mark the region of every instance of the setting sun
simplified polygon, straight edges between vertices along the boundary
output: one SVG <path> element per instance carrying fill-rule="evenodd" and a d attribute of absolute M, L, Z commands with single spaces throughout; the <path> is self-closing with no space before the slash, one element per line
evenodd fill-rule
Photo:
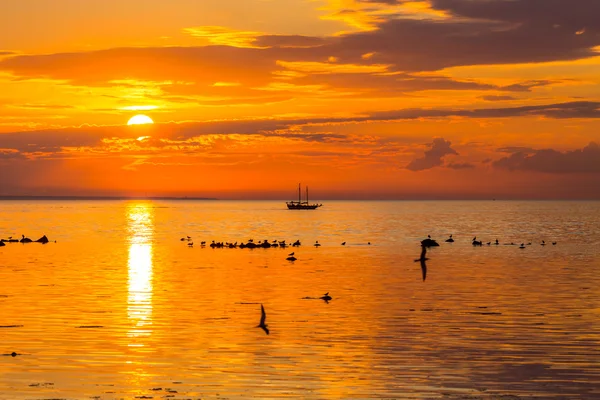
<path fill-rule="evenodd" d="M 142 114 L 138 114 L 129 119 L 127 125 L 136 125 L 149 124 L 153 124 L 154 122 L 151 118 L 147 116 Z"/>

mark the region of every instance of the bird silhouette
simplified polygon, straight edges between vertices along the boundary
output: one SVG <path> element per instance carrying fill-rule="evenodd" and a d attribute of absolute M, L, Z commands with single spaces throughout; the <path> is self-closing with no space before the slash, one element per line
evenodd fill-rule
<path fill-rule="evenodd" d="M 295 252 L 291 252 L 293 253 L 291 253 L 287 255 L 291 257 L 295 255 Z"/>
<path fill-rule="evenodd" d="M 346 244 L 345 240 L 344 242 L 341 243 L 342 246 L 345 246 Z"/>
<path fill-rule="evenodd" d="M 422 246 L 422 251 L 419 259 L 415 259 L 414 262 L 420 262 L 420 264 L 422 271 L 422 276 L 424 282 L 426 279 L 427 271 L 426 260 L 427 262 L 428 258 L 426 258 L 426 246 Z"/>
<path fill-rule="evenodd" d="M 319 240 L 317 240 L 314 245 L 315 247 L 319 247 L 322 245 L 317 241 Z"/>
<path fill-rule="evenodd" d="M 261 303 L 261 317 L 259 325 L 256 327 L 263 329 L 268 336 L 270 332 L 268 326 L 265 322 L 266 320 L 266 314 L 264 308 L 264 307 Z"/>
<path fill-rule="evenodd" d="M 325 301 L 327 304 L 331 299 L 332 301 L 332 297 L 328 294 L 330 293 L 329 292 L 325 293 L 322 297 L 319 298 Z"/>
<path fill-rule="evenodd" d="M 447 240 L 444 241 L 450 243 L 451 243 L 455 242 L 454 241 L 452 233 Z"/>

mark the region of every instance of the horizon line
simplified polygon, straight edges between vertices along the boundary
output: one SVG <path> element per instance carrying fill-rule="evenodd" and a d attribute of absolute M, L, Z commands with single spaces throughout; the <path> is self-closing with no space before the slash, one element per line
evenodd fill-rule
<path fill-rule="evenodd" d="M 29 201 L 33 200 L 46 201 L 50 201 L 54 200 L 63 201 L 92 200 L 104 201 L 125 200 L 158 200 L 181 201 L 290 201 L 286 199 L 262 198 L 264 199 L 252 198 L 243 199 L 235 198 L 223 198 L 192 196 L 109 196 L 69 195 L 0 195 L 0 201 L 16 201 L 20 200 Z M 498 198 L 447 198 L 425 197 L 416 197 L 412 198 L 390 198 L 386 199 L 380 198 L 331 198 L 318 201 L 493 201 L 596 201 L 600 201 L 600 198 L 520 198 L 516 197 Z"/>

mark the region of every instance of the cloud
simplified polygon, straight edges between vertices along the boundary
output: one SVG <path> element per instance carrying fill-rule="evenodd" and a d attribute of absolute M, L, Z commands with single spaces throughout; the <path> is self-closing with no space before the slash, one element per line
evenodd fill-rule
<path fill-rule="evenodd" d="M 21 159 L 25 159 L 26 157 L 17 150 L 13 149 L 6 149 L 0 148 L 0 160 L 6 160 Z"/>
<path fill-rule="evenodd" d="M 473 164 L 464 162 L 465 163 L 449 163 L 445 166 L 448 168 L 460 170 L 461 169 L 473 169 L 476 167 Z"/>
<path fill-rule="evenodd" d="M 480 96 L 480 98 L 486 101 L 504 101 L 517 100 L 517 98 L 512 96 L 504 95 L 486 95 L 484 96 Z"/>
<path fill-rule="evenodd" d="M 447 155 L 459 155 L 455 150 L 451 148 L 451 142 L 447 141 L 442 138 L 434 138 L 432 143 L 427 145 L 431 148 L 425 152 L 423 157 L 415 159 L 408 164 L 406 168 L 412 171 L 420 171 L 443 165 L 443 158 Z"/>
<path fill-rule="evenodd" d="M 318 84 L 365 87 L 359 76 L 349 77 L 346 73 L 359 72 L 376 85 L 373 91 L 380 90 L 385 82 L 403 91 L 402 86 L 409 86 L 414 91 L 440 88 L 485 90 L 492 89 L 515 92 L 530 90 L 561 81 L 533 80 L 501 87 L 473 81 L 455 81 L 445 77 L 419 78 L 410 73 L 421 71 L 435 71 L 454 66 L 525 63 L 572 60 L 596 56 L 600 40 L 600 2 L 593 0 L 434 0 L 430 6 L 446 17 L 424 18 L 418 12 L 431 3 L 414 1 L 369 1 L 364 3 L 389 5 L 404 4 L 409 8 L 416 4 L 423 4 L 415 13 L 390 12 L 379 15 L 370 30 L 329 36 L 275 35 L 252 31 L 236 31 L 228 28 L 215 26 L 189 28 L 185 31 L 211 44 L 207 46 L 183 47 L 146 47 L 116 48 L 98 51 L 39 55 L 14 55 L 0 59 L 0 70 L 14 74 L 16 79 L 52 79 L 77 85 L 110 86 L 117 81 L 128 79 L 151 82 L 182 81 L 195 83 L 194 94 L 203 96 L 215 82 L 240 82 L 235 92 L 247 98 L 253 88 L 266 86 L 280 79 L 310 79 Z M 298 70 L 301 65 L 318 68 Z M 586 33 L 576 35 L 583 27 Z M 401 73 L 406 75 L 395 76 L 391 73 Z"/>
<path fill-rule="evenodd" d="M 593 0 L 434 0 L 430 2 L 433 9 L 446 16 L 442 18 L 407 17 L 398 13 L 390 15 L 376 25 L 378 29 L 344 35 L 331 54 L 346 62 L 352 62 L 361 54 L 377 52 L 379 62 L 395 65 L 397 71 L 437 70 L 448 67 L 470 65 L 524 63 L 579 59 L 599 55 L 593 48 L 600 45 L 600 21 L 596 16 L 600 14 L 600 2 Z M 376 1 L 362 1 L 389 5 L 417 3 L 402 1 Z M 586 27 L 585 34 L 575 35 L 582 27 Z M 427 2 L 421 1 L 422 6 L 428 6 Z"/>
<path fill-rule="evenodd" d="M 457 117 L 478 119 L 485 118 L 534 117 L 559 118 L 600 118 L 600 102 L 569 102 L 534 106 L 473 109 L 404 109 L 374 112 L 368 114 L 342 117 L 327 117 L 315 116 L 303 118 L 285 118 L 233 120 L 181 123 L 157 124 L 147 128 L 155 131 L 149 133 L 155 140 L 142 143 L 128 143 L 127 148 L 147 148 L 151 145 L 156 146 L 164 146 L 166 142 L 156 142 L 157 138 L 180 142 L 203 136 L 218 135 L 252 135 L 309 142 L 320 142 L 350 140 L 347 136 L 318 132 L 302 132 L 309 127 L 319 127 L 344 124 L 365 123 L 381 121 L 395 121 Z M 106 145 L 106 139 L 115 138 L 133 140 L 141 135 L 132 136 L 131 128 L 120 126 L 109 126 L 103 127 L 86 126 L 79 128 L 72 128 L 4 133 L 0 133 L 0 143 L 4 149 L 12 149 L 25 154 L 48 153 L 59 152 L 63 149 L 90 148 Z M 502 148 L 503 152 L 524 152 L 523 148 Z M 188 143 L 179 143 L 183 147 L 195 145 Z M 443 145 L 438 139 L 436 146 Z"/>
<path fill-rule="evenodd" d="M 500 169 L 506 169 L 512 171 L 531 171 L 555 174 L 600 173 L 600 146 L 594 142 L 590 142 L 588 145 L 581 149 L 571 151 L 561 152 L 551 149 L 546 149 L 530 151 L 518 151 L 513 153 L 509 156 L 493 162 L 493 166 Z"/>

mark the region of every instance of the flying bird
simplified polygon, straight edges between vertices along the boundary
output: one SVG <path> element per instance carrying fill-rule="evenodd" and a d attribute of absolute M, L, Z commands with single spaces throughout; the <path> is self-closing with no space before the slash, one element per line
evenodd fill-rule
<path fill-rule="evenodd" d="M 269 335 L 269 331 L 268 326 L 265 322 L 266 320 L 266 314 L 264 308 L 264 307 L 261 303 L 261 319 L 259 325 L 256 327 L 263 329 L 267 335 Z"/>
<path fill-rule="evenodd" d="M 426 246 L 422 246 L 422 251 L 419 259 L 415 259 L 414 262 L 420 262 L 420 264 L 422 271 L 422 276 L 424 282 L 426 279 L 427 271 L 426 260 L 427 262 L 428 258 L 426 258 Z"/>

